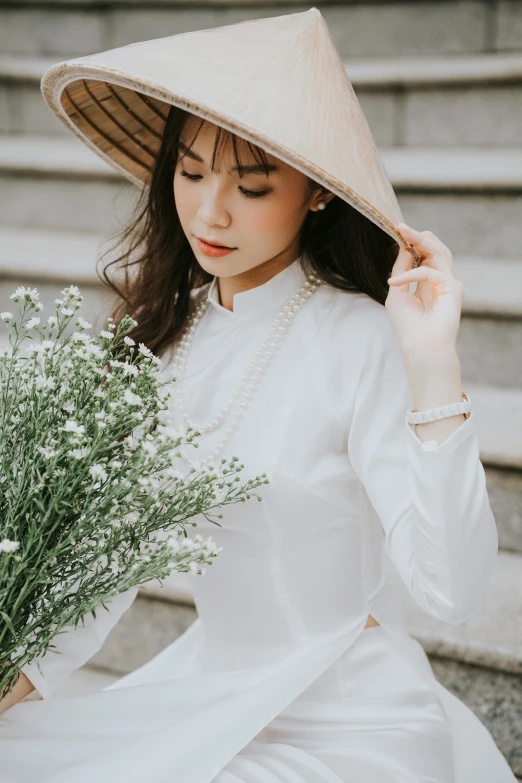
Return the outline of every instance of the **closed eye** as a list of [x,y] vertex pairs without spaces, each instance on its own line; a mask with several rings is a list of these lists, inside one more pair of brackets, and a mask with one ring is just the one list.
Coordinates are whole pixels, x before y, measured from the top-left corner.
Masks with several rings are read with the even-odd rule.
[[[247,198],[259,198],[273,191],[273,189],[271,188],[259,191],[251,191],[239,186],[239,191]],[[180,175],[186,178],[191,182],[195,182],[199,181],[202,177],[202,175],[194,175],[190,174],[184,170],[182,170]]]

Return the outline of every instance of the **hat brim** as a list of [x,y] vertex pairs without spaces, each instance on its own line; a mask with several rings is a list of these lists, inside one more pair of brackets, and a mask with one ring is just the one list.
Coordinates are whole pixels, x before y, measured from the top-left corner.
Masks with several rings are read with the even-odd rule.
[[415,249],[406,244],[392,222],[362,196],[332,174],[293,150],[278,143],[235,119],[181,95],[174,94],[161,85],[148,82],[137,83],[134,79],[120,72],[108,73],[96,66],[70,66],[66,63],[58,63],[50,68],[42,77],[41,90],[44,100],[57,118],[110,166],[139,187],[147,187],[149,176],[159,149],[169,109],[173,105],[220,126],[289,164],[348,203],[396,240],[400,246],[408,247],[413,256],[413,265],[417,266],[421,259]]

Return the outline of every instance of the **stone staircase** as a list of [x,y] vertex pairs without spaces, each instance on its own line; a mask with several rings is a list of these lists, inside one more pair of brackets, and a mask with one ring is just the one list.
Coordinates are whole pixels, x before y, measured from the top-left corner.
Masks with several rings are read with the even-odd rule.
[[[518,777],[522,775],[522,219],[522,0],[438,2],[364,2],[332,0],[316,3],[328,23],[393,182],[406,221],[418,229],[432,229],[453,251],[455,272],[466,288],[458,347],[463,369],[463,386],[473,401],[490,497],[498,524],[501,547],[487,604],[478,616],[458,626],[445,625],[414,611],[409,619],[411,632],[425,646],[439,680],[465,700],[490,730]],[[255,0],[198,0],[197,5],[177,0],[88,0],[19,0],[0,3],[0,310],[9,309],[9,295],[19,283],[38,287],[46,310],[63,285],[78,284],[84,296],[84,316],[100,327],[110,303],[110,293],[101,286],[94,264],[102,243],[123,224],[138,193],[61,126],[44,104],[38,84],[42,73],[53,62],[141,40],[309,8],[292,0],[277,5]],[[102,650],[64,685],[63,693],[89,691],[144,663],[185,631],[197,616],[185,581],[173,575],[162,588],[147,585],[110,635]]]

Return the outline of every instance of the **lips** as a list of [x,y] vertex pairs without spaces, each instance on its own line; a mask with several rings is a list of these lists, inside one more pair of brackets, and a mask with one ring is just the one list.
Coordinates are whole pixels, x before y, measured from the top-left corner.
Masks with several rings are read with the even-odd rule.
[[203,242],[212,247],[214,247],[222,249],[230,249],[228,250],[235,249],[230,247],[221,245],[215,242],[212,242],[206,239],[197,237],[197,239],[199,239]]
[[207,256],[216,258],[224,256],[230,254],[235,251],[236,248],[231,248],[208,243],[204,240],[197,238],[197,241],[200,252]]

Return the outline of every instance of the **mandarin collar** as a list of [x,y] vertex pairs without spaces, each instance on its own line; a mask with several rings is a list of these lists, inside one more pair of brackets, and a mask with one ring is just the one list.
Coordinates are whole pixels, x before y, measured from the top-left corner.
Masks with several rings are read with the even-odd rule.
[[236,293],[233,298],[233,311],[229,310],[220,304],[218,293],[218,277],[214,276],[207,293],[207,299],[214,311],[224,318],[234,321],[260,315],[264,313],[281,307],[296,293],[306,280],[307,276],[301,266],[301,257],[298,257],[295,261],[264,283],[242,292]]

